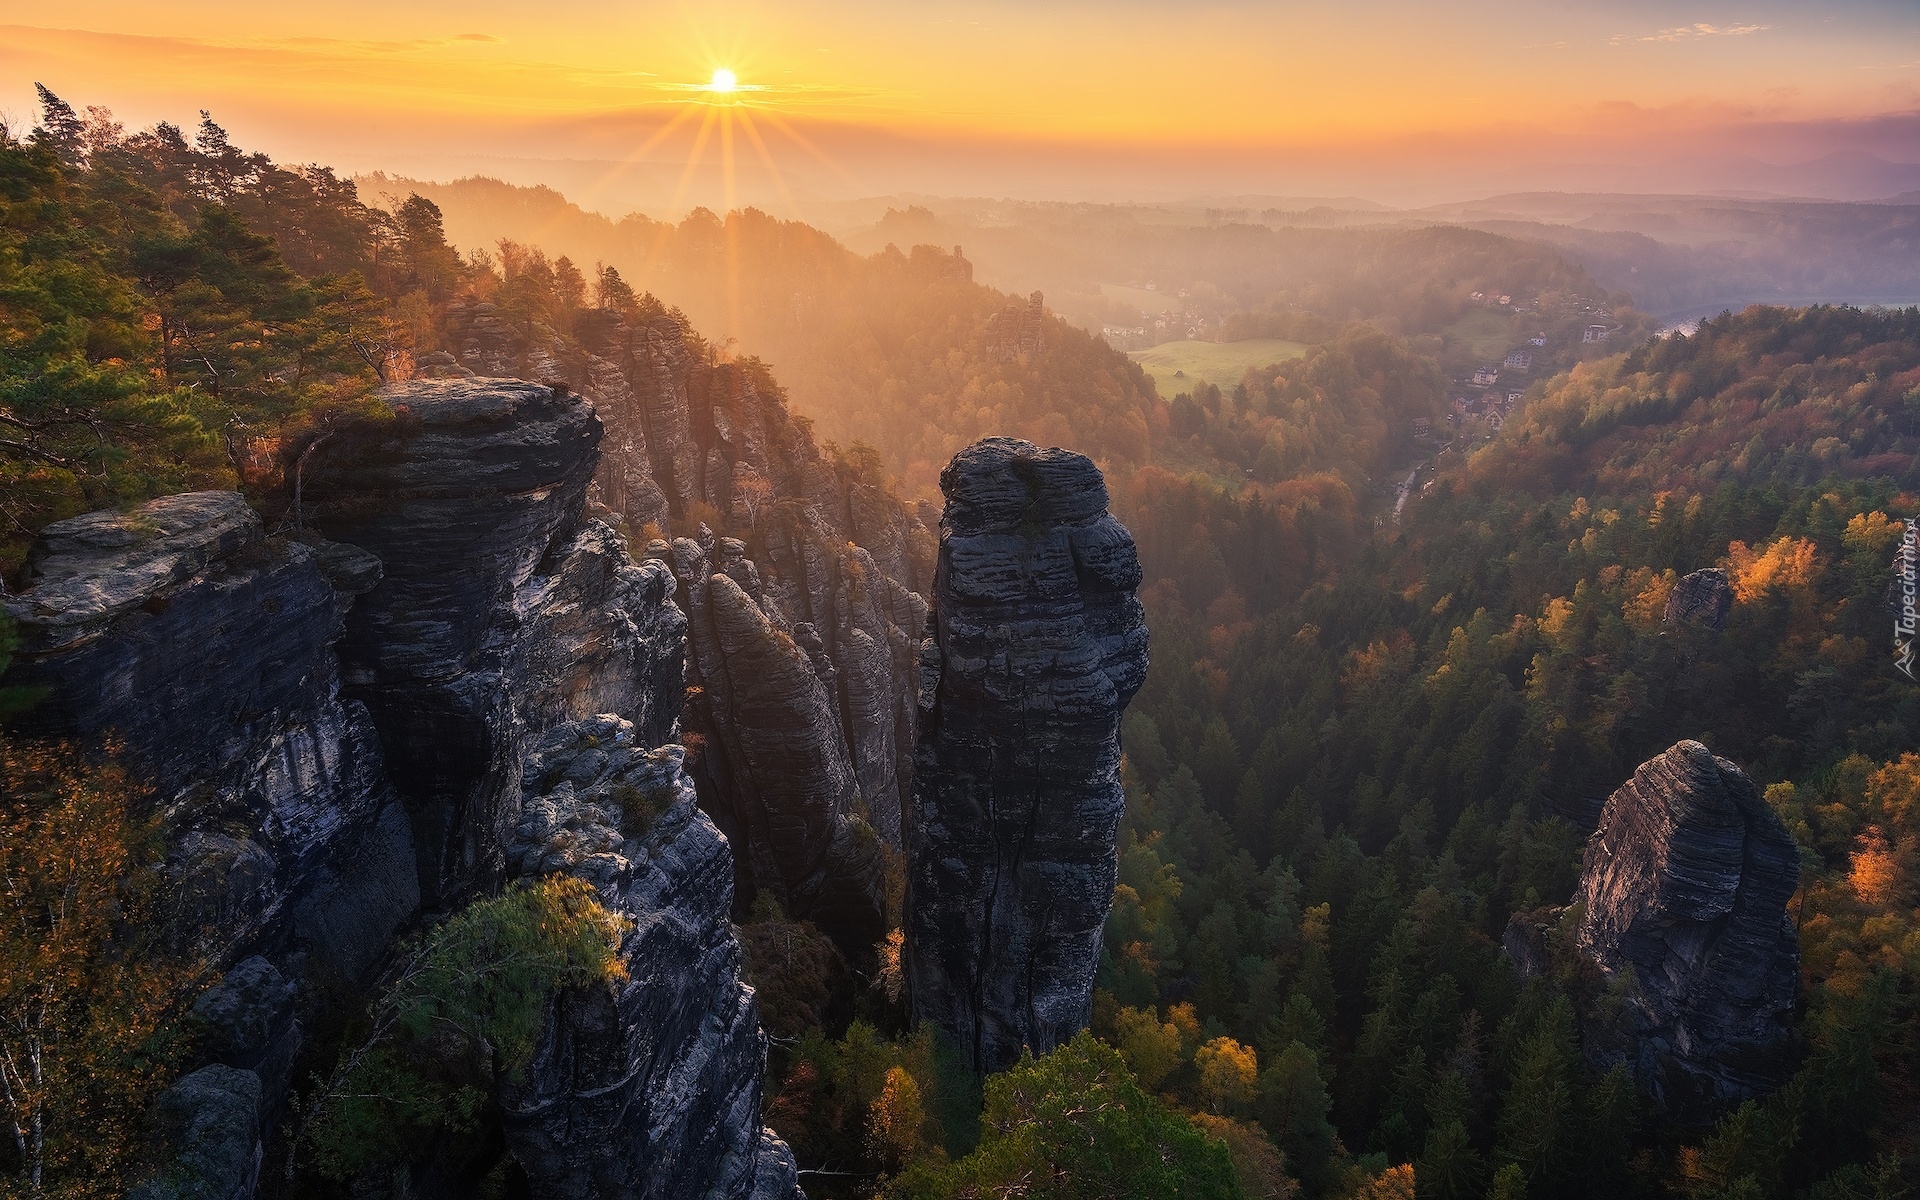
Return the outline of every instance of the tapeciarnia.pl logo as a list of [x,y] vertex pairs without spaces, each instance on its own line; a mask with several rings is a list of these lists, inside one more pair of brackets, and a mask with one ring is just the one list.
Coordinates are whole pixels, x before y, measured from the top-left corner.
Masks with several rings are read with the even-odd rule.
[[1896,667],[1910,679],[1914,679],[1916,625],[1920,625],[1920,518],[1910,518],[1904,521],[1904,531],[1895,564],[1897,595],[1895,630]]

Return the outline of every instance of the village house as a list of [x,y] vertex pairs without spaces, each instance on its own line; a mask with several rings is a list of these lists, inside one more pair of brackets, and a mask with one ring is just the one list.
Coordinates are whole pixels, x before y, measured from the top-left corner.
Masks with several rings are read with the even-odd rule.
[[1523,371],[1529,370],[1532,363],[1532,355],[1530,351],[1516,349],[1506,355],[1503,365],[1508,368],[1512,368]]
[[1601,324],[1591,324],[1586,327],[1582,339],[1583,343],[1589,344],[1606,342],[1610,333],[1608,326]]
[[1483,387],[1490,386],[1497,382],[1498,376],[1497,371],[1489,365],[1477,368],[1473,376],[1473,383],[1477,386]]

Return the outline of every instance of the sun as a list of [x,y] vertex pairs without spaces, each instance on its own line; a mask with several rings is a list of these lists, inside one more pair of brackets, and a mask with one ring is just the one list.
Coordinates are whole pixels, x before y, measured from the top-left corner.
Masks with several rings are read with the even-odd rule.
[[736,74],[728,68],[716,68],[706,89],[716,93],[732,93],[739,89]]

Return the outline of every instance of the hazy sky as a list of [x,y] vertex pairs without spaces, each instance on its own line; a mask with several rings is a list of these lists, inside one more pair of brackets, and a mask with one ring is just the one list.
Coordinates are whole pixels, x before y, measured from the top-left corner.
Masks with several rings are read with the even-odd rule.
[[[132,126],[164,117],[189,124],[205,106],[242,141],[286,159],[445,173],[496,159],[628,160],[657,187],[699,148],[703,163],[683,180],[706,187],[731,141],[739,188],[791,187],[812,194],[933,190],[1098,195],[1331,187],[1390,189],[1399,175],[1444,178],[1454,191],[1571,171],[1664,171],[1719,155],[1788,163],[1842,149],[1920,161],[1920,2],[1669,2],[1177,3],[1166,0],[1021,0],[1014,2],[665,3],[335,0],[324,5],[220,2],[15,4],[1,4],[0,110],[31,116],[31,82],[44,81],[76,105],[106,104]],[[743,87],[726,97],[701,89],[724,66]]]

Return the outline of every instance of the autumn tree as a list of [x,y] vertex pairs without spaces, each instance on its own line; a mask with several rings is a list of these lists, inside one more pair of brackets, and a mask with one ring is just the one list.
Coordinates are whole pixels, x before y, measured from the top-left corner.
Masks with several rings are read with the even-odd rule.
[[1227,1149],[1139,1087],[1118,1053],[1084,1032],[1039,1060],[1030,1058],[987,1081],[981,1145],[972,1154],[947,1166],[921,1164],[903,1174],[892,1193],[902,1198],[1019,1194],[1049,1200],[1129,1200],[1178,1196],[1191,1200],[1238,1197],[1239,1191]]
[[207,980],[198,967],[165,954],[155,928],[161,904],[160,847],[155,824],[136,815],[140,789],[116,761],[90,762],[69,747],[0,735],[0,1108],[8,1146],[0,1155],[0,1196],[103,1197],[120,1195],[139,1148],[140,1121],[184,1050],[183,1007]]
[[[296,1150],[324,1176],[344,1180],[372,1167],[402,1159],[413,1140],[443,1131],[471,1132],[488,1102],[496,1078],[518,1076],[530,1060],[557,990],[625,979],[625,968],[617,952],[627,922],[598,903],[591,883],[559,875],[475,903],[435,929],[403,956],[394,979],[368,1013],[359,1035],[305,1105],[296,1127]],[[290,1153],[285,1170],[292,1176],[297,1158]]]

